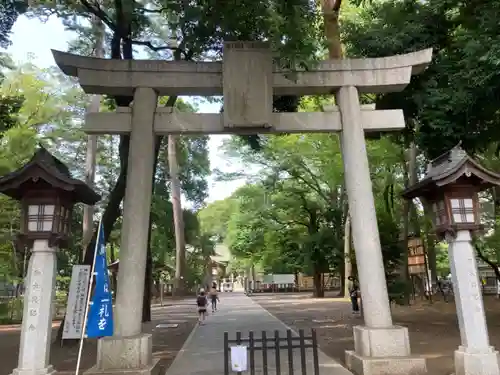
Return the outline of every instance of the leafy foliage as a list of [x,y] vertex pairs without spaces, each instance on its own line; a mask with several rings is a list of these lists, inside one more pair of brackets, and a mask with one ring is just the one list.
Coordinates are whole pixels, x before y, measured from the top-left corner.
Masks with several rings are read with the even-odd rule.
[[[422,233],[430,251],[435,246],[425,213],[417,206],[406,207],[399,195],[413,177],[421,176],[426,162],[459,142],[492,168],[498,169],[498,123],[499,71],[499,2],[482,0],[466,3],[455,0],[417,2],[410,0],[385,1],[344,3],[341,20],[343,45],[348,56],[386,56],[433,47],[433,63],[423,74],[416,76],[402,93],[362,96],[363,102],[375,102],[378,108],[403,108],[408,129],[392,136],[378,136],[367,144],[387,277],[393,286],[403,260],[404,247],[399,240],[411,230]],[[248,184],[227,199],[208,205],[196,214],[184,209],[185,239],[195,250],[188,255],[189,284],[201,283],[206,275],[208,258],[213,250],[213,241],[226,242],[234,255],[231,269],[240,271],[255,263],[265,272],[303,272],[317,275],[322,272],[344,271],[344,225],[348,214],[339,141],[335,135],[309,134],[273,136],[254,135],[245,139],[233,138],[226,146],[227,156],[239,158],[247,168],[238,175],[248,177]],[[70,30],[80,35],[70,46],[71,51],[90,56],[98,33],[104,32],[106,57],[132,59],[139,51],[159,59],[196,60],[220,58],[224,40],[268,41],[276,53],[276,63],[286,68],[311,66],[324,53],[320,6],[309,0],[236,1],[204,1],[164,0],[134,1],[68,0],[57,2],[41,0],[34,1],[29,14],[41,17],[56,14]],[[67,163],[76,177],[83,177],[84,137],[80,127],[88,101],[75,84],[54,71],[26,65],[12,69],[2,83],[0,93],[0,174],[18,167],[30,156],[38,142],[42,142]],[[155,277],[169,277],[174,264],[174,237],[170,179],[165,142],[158,138],[155,182],[151,219],[151,255]],[[98,188],[105,195],[99,211],[109,218],[108,237],[112,243],[118,245],[128,153],[128,136],[106,136],[99,139],[98,162]],[[206,176],[209,172],[207,137],[182,137],[177,145],[182,193],[195,209],[202,207],[207,194]],[[0,197],[1,272],[12,279],[22,275],[21,259],[11,240],[18,229],[18,209],[14,203]],[[488,223],[494,232],[481,243],[482,254],[493,260],[498,257],[499,193],[491,190],[483,196],[492,208]],[[324,97],[286,97],[274,97],[274,110],[279,112],[319,110],[322,104],[332,104],[332,100]],[[4,1],[0,6],[0,46],[7,45],[10,29],[17,16],[26,10],[24,1]],[[81,215],[77,212],[75,226],[75,244],[61,255],[62,273],[66,276],[70,265],[78,259]],[[446,249],[437,247],[437,267],[441,273],[446,273]],[[105,107],[131,104],[131,97],[107,98]],[[194,107],[177,99],[176,106],[181,111],[196,111]],[[412,160],[408,155],[413,143],[418,146],[418,156]],[[0,66],[9,66],[6,56],[0,54]],[[105,30],[93,27],[98,20],[105,25]],[[340,0],[337,9],[333,9],[338,23]]]
[[[237,263],[256,264],[262,272],[275,273],[304,273],[314,275],[318,282],[320,273],[342,272],[344,265],[344,227],[347,211],[339,140],[336,135],[320,134],[304,134],[300,135],[261,136],[262,148],[258,153],[238,137],[234,137],[226,145],[226,155],[239,158],[243,165],[253,166],[238,174],[236,178],[247,177],[249,184],[237,190],[231,197],[211,204],[199,212],[201,227],[228,245]],[[388,185],[396,185],[399,190],[402,179],[388,177],[404,169],[399,165],[404,161],[400,147],[384,139],[369,144],[375,190],[379,197],[384,197]],[[395,208],[388,209],[383,199],[377,207],[387,273],[392,275],[398,272],[403,251],[400,241],[400,212]],[[304,98],[301,104],[301,110],[312,110],[323,104],[326,99],[318,100]],[[315,295],[322,296],[322,285],[317,283]],[[402,201],[394,197],[392,207]],[[230,180],[234,175],[224,176]],[[236,264],[235,269],[242,265]]]
[[407,119],[414,119],[418,129],[414,129],[412,120],[407,122],[415,134],[417,144],[427,157],[434,158],[461,141],[463,146],[471,152],[482,151],[493,141],[498,141],[496,129],[498,125],[498,107],[496,103],[499,87],[498,65],[500,54],[498,48],[492,47],[498,45],[498,23],[492,21],[500,15],[500,5],[496,2],[478,1],[471,5],[456,1],[437,1],[416,2],[409,0],[374,2],[360,12],[358,17],[345,21],[344,30],[348,53],[357,56],[388,56],[432,47],[434,52],[431,66],[422,74],[413,78],[411,83],[403,93],[395,93],[377,96],[376,103],[379,108],[402,108]]
[[[0,175],[21,167],[32,155],[38,143],[42,143],[53,153],[66,163],[74,177],[83,178],[86,137],[81,128],[84,113],[88,103],[87,98],[72,80],[51,69],[40,69],[29,63],[7,72],[0,88],[0,93],[6,98],[24,98],[17,104],[16,113],[11,114],[9,128],[0,132]],[[153,228],[152,233],[152,250],[154,263],[159,270],[171,263],[174,249],[174,235],[168,175],[168,166],[165,162],[160,164],[156,175],[152,209]],[[0,200],[0,282],[10,284],[23,279],[27,258],[23,257],[24,251],[15,246],[15,237],[19,230],[19,208],[17,203],[1,195]],[[182,166],[181,183],[185,197],[195,207],[201,205],[207,194],[207,184],[205,178],[209,172],[207,137],[185,137],[180,144],[179,160]],[[109,192],[114,184],[119,173],[118,136],[106,136],[99,139],[97,156],[98,170],[97,188],[103,193],[104,199],[97,207],[99,215],[109,198]],[[72,265],[80,263],[83,211],[78,206],[74,213],[72,230],[73,240],[68,248],[58,252],[58,280],[60,288],[67,288]],[[187,243],[194,244],[198,240],[199,226],[195,214],[189,210],[185,210],[184,217]],[[116,248],[114,258],[119,254],[119,234],[121,220],[110,237],[111,245]],[[189,104],[179,101],[179,110],[195,110]],[[166,149],[162,148],[161,155],[166,155]]]
[[3,0],[0,4],[0,48],[6,48],[10,43],[10,36],[11,30],[18,16],[23,13],[27,10],[27,1],[21,0]]

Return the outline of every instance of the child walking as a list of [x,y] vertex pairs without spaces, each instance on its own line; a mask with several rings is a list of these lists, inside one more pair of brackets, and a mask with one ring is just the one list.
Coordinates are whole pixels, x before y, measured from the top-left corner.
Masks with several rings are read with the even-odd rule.
[[199,318],[199,324],[202,325],[205,320],[207,309],[208,302],[205,293],[204,289],[201,289],[197,298],[197,303]]

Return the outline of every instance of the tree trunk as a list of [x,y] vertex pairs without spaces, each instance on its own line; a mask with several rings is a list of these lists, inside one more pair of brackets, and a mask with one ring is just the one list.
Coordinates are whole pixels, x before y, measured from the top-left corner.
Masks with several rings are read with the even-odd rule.
[[[88,135],[87,140],[85,181],[89,186],[93,187],[95,178],[95,166],[96,160],[97,140],[97,136],[93,135]],[[84,205],[83,225],[82,244],[83,246],[81,259],[84,259],[87,246],[91,242],[93,233],[93,223],[94,207],[90,205]],[[99,106],[100,102],[100,97],[96,95],[92,100],[91,107]]]
[[[408,168],[409,176],[408,174],[409,182],[409,186],[413,186],[417,184],[418,180],[417,159],[418,155],[418,151],[415,142],[411,142],[409,150],[408,161]],[[411,231],[415,236],[420,236],[420,225],[417,210],[413,201],[412,201],[409,208],[410,221],[410,225]]]
[[204,283],[208,289],[209,288],[210,288],[212,284],[212,264],[211,257],[209,256],[204,256]]
[[[143,301],[142,318],[142,322],[151,322],[151,302],[152,280],[152,255],[150,246],[149,245],[147,250],[146,267],[145,275],[144,292]],[[151,219],[150,221],[150,226],[148,243],[150,242],[151,232]]]
[[[414,204],[410,201],[404,199],[403,204],[403,223],[401,236],[403,243],[403,254],[401,264],[401,271],[400,273],[406,286],[406,290],[411,290],[409,288],[411,280],[409,272],[408,243],[408,239],[410,232],[410,207]],[[412,185],[412,170],[416,170],[412,162],[413,153],[409,150],[403,155],[404,159],[404,185],[405,189]],[[405,293],[405,302],[408,306],[410,303],[410,293]]]
[[[108,243],[113,227],[117,220],[121,215],[121,211],[120,206],[125,194],[128,163],[130,136],[121,136],[120,139],[119,151],[120,155],[120,164],[121,166],[119,175],[116,183],[108,197],[108,203],[102,216],[102,221],[104,232],[104,242]],[[87,248],[83,264],[92,265],[94,254],[96,237],[96,233],[94,232],[92,239]]]
[[[150,212],[148,237],[147,252],[146,264],[145,275],[144,290],[143,299],[142,322],[151,322],[151,308],[152,278],[153,271],[152,256],[151,245],[152,223],[152,218]],[[157,137],[156,142],[161,144],[161,137]],[[153,185],[153,192],[154,190],[154,183]],[[153,176],[156,174],[154,172]],[[155,167],[156,170],[156,164]]]
[[[431,279],[432,285],[437,285],[437,274],[436,251],[436,236],[432,233],[427,234],[427,239],[425,243],[425,248],[427,252],[428,265],[431,275]],[[432,208],[428,205],[426,201],[422,201],[422,203],[424,214],[430,220],[432,220],[433,213]]]
[[314,264],[313,269],[313,284],[314,288],[313,291],[313,297],[316,298],[323,298],[324,296],[324,292],[323,279],[320,265]]
[[327,47],[329,55],[329,59],[341,59],[343,55],[341,39],[339,19],[340,14],[341,0],[322,0],[322,8],[324,23],[324,27],[325,37],[327,41]]
[[246,266],[245,269],[245,289],[246,291],[250,291],[251,289],[251,281],[252,275],[251,268],[250,266]]
[[351,223],[349,213],[347,213],[345,221],[344,240],[344,273],[342,293],[343,297],[349,296],[348,277],[352,276],[351,251]]
[[[112,277],[112,287],[114,291],[114,295],[116,298],[117,288],[117,277],[116,272],[112,272],[111,279]],[[114,243],[112,242],[110,242],[110,255],[111,263],[113,263],[116,261],[115,248]]]
[[[493,228],[495,231],[499,230],[500,218],[500,188],[499,186],[495,186],[491,188],[491,193],[493,201],[493,211],[494,223]],[[496,252],[496,260],[499,264],[500,262],[500,251],[496,249],[495,254]]]
[[171,185],[171,193],[175,231],[176,251],[176,268],[173,293],[176,295],[182,295],[185,293],[184,288],[184,277],[186,256],[185,252],[186,250],[185,245],[183,216],[181,200],[181,189],[179,177],[179,170],[177,156],[177,137],[174,135],[168,135],[168,162]]
[[[97,135],[87,135],[87,144],[85,168],[85,182],[92,187],[94,186],[96,167],[97,145]],[[85,256],[86,248],[92,239],[93,231],[93,221],[94,207],[90,205],[84,205],[82,245],[83,245],[81,260],[83,260]],[[104,58],[105,54],[104,47],[104,24],[100,19],[94,16],[92,19],[92,28],[95,36],[94,51],[94,56],[98,58]],[[101,95],[93,95],[88,111],[91,112],[100,112]]]
[[[328,55],[329,59],[343,59],[343,54],[339,20],[341,4],[342,0],[322,0],[321,5],[322,7],[325,38],[327,42]],[[343,286],[340,294],[349,295],[346,291],[348,283],[347,282],[347,277],[349,277],[352,272],[352,265],[348,256],[347,257],[345,252],[350,253],[350,228],[348,233],[344,232],[344,257],[345,255],[343,271]],[[316,280],[314,277],[314,281],[316,297],[324,297],[324,289],[317,290]],[[346,229],[349,221],[346,216]],[[348,207],[346,203],[346,215],[348,214]]]

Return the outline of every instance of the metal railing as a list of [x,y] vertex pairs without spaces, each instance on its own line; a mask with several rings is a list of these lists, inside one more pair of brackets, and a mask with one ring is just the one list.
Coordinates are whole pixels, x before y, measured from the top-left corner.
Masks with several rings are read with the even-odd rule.
[[[316,331],[312,328],[310,336],[304,336],[304,330],[301,329],[298,336],[294,335],[291,330],[286,330],[286,337],[280,336],[280,331],[274,330],[274,336],[268,337],[266,331],[261,331],[261,338],[256,338],[253,331],[250,331],[247,338],[242,338],[242,332],[236,332],[236,339],[229,339],[229,333],[224,331],[224,375],[229,375],[230,356],[231,344],[241,345],[248,344],[247,348],[248,354],[248,366],[250,371],[250,375],[255,375],[256,371],[256,352],[260,351],[262,358],[262,369],[258,370],[265,375],[269,375],[269,352],[274,351],[275,372],[273,371],[276,375],[281,375],[281,370],[282,351],[286,350],[288,363],[288,375],[294,375],[294,349],[299,349],[300,353],[300,359],[301,375],[307,375],[307,364],[306,349],[312,348],[314,375],[319,375],[319,368],[318,349]],[[236,374],[241,375],[241,371]]]

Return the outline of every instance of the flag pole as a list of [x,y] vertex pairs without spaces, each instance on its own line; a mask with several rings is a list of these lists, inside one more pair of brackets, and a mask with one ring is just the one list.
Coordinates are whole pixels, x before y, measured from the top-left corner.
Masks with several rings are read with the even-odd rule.
[[87,326],[87,321],[92,290],[92,287],[94,279],[95,265],[99,242],[102,220],[102,216],[99,221],[98,228],[95,245],[90,277],[86,303],[84,313],[84,317],[82,326],[82,330],[80,340],[75,375],[78,375],[79,373],[80,366],[84,340]]

